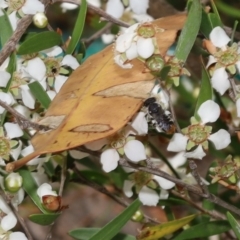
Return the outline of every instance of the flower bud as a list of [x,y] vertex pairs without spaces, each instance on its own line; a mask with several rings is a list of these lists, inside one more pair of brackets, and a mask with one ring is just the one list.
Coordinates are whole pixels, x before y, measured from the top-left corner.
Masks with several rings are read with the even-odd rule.
[[36,27],[41,28],[45,28],[47,26],[48,22],[48,20],[45,14],[43,13],[36,13],[33,17],[33,22]]
[[20,177],[19,173],[13,173],[15,172],[11,173],[4,179],[4,185],[6,190],[12,193],[16,193],[22,186],[23,180],[21,176]]
[[131,220],[135,222],[141,222],[144,218],[144,216],[141,210],[137,210],[133,216],[132,216]]
[[61,209],[61,198],[60,196],[46,195],[42,197],[42,201],[44,208],[50,211],[59,211],[57,210]]

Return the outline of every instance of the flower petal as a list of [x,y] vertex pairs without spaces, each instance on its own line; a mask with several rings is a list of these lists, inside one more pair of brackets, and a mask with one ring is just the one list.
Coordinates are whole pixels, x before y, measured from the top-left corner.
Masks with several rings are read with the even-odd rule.
[[52,186],[51,185],[47,183],[43,183],[37,190],[37,194],[41,200],[43,196],[47,195],[58,196],[56,192],[52,190]]
[[8,15],[9,19],[10,22],[12,27],[13,31],[15,31],[17,27],[17,23],[19,19],[17,16],[17,12],[15,11],[12,12],[12,13]]
[[102,167],[105,172],[109,172],[117,168],[120,157],[118,153],[115,149],[107,149],[101,154],[100,161],[102,165]]
[[213,88],[217,91],[222,95],[226,92],[226,90],[230,88],[230,84],[228,79],[228,75],[224,68],[220,68],[215,70],[211,79],[211,81]]
[[36,0],[26,0],[24,6],[22,8],[22,12],[25,14],[36,14],[38,12],[44,12],[44,6],[40,1]]
[[145,113],[143,112],[139,112],[134,118],[132,121],[132,123],[130,125],[136,130],[138,135],[146,135],[148,132],[148,124],[145,117]]
[[230,40],[231,40],[226,33],[221,27],[216,27],[211,31],[210,35],[210,39],[211,41],[214,45],[215,46],[221,48],[227,45]]
[[221,129],[219,131],[209,136],[208,140],[212,141],[215,146],[216,149],[218,150],[222,149],[226,147],[231,143],[231,139],[230,134],[226,131],[227,130]]
[[21,90],[21,94],[24,105],[31,109],[34,109],[35,105],[35,98],[31,92],[28,86],[29,85],[22,85],[20,86]]
[[131,32],[129,33],[125,33],[117,37],[119,38],[116,39],[116,43],[115,47],[116,51],[120,52],[118,53],[122,53],[124,52],[128,49],[129,49],[133,41],[133,37],[134,38],[136,34],[135,32]]
[[28,240],[28,239],[24,233],[17,231],[19,232],[14,232],[10,233],[9,238],[7,239],[12,240]]
[[214,57],[215,56],[210,55],[208,61],[207,66],[206,64],[206,68],[207,68],[214,63],[218,62],[217,61]]
[[60,75],[58,75],[57,77],[56,75],[54,86],[55,91],[58,93],[63,85],[66,81],[68,78],[68,77]]
[[5,71],[0,71],[0,79],[1,79],[0,83],[0,87],[6,87],[8,83],[8,82],[11,77],[10,73],[9,73]]
[[181,166],[186,163],[187,160],[185,156],[184,157],[184,152],[180,152],[178,153],[172,157],[170,158],[168,158],[168,160],[174,169],[176,169],[180,167]]
[[185,151],[187,144],[188,138],[182,134],[180,133],[175,133],[170,141],[168,146],[167,149],[169,151],[178,152]]
[[159,199],[164,199],[162,200],[167,199],[168,199],[169,193],[167,190],[161,189],[160,196],[159,194]]
[[106,13],[107,13],[112,16],[116,18],[120,18],[123,14],[124,10],[124,7],[121,1],[119,0],[108,0],[106,7]]
[[21,114],[27,118],[30,118],[30,114],[31,114],[30,110],[26,107],[22,105],[19,104],[14,107],[14,108],[17,112]]
[[153,178],[156,182],[157,180],[157,182],[162,189],[167,189],[165,190],[173,188],[175,185],[175,183],[168,180],[159,176],[155,175],[154,174]]
[[67,54],[69,55],[65,55],[61,63],[62,63],[63,66],[65,66],[65,65],[70,67],[75,70],[80,65],[76,58],[71,55]]
[[23,132],[19,125],[14,123],[6,122],[4,125],[4,127],[7,133],[7,135],[10,139],[20,137],[23,135]]
[[145,38],[139,37],[137,43],[137,49],[139,56],[145,59],[150,57],[154,52],[154,45],[152,39],[153,38]]
[[[11,105],[14,103],[14,100],[11,94],[9,93],[0,92],[0,100],[1,100],[6,103],[6,104]],[[3,107],[0,107],[0,114],[2,114],[5,110]]]
[[22,142],[20,141],[19,140],[17,148],[11,149],[10,153],[13,159],[16,160],[17,160],[21,152],[22,146]]
[[147,10],[149,6],[149,0],[140,0],[142,1],[136,0],[129,0],[129,5],[133,12],[137,14],[146,14]]
[[12,213],[14,212],[9,212],[7,215],[2,218],[1,222],[1,226],[4,231],[8,231],[16,226],[17,222],[17,220],[14,214]]
[[50,57],[54,57],[59,55],[63,52],[62,48],[58,46],[53,46],[55,47],[52,47],[48,49],[46,49],[40,52],[46,53],[45,54]]
[[134,162],[138,162],[142,160],[144,160],[148,157],[146,157],[144,145],[139,141],[137,140],[129,140],[124,146],[124,150],[125,154],[129,160]]
[[76,150],[69,150],[69,153],[72,158],[77,159],[81,159],[86,157],[90,155],[87,153]]
[[26,69],[31,76],[35,79],[39,81],[43,80],[44,76],[45,78],[46,72],[46,67],[43,61],[38,57],[35,58],[30,60],[29,59]]
[[205,155],[206,157],[206,154],[203,150],[201,145],[199,145],[196,149],[190,152],[186,152],[185,155],[186,158],[190,158],[199,159],[201,160]]
[[98,140],[85,144],[83,145],[88,149],[89,149],[93,151],[97,151],[101,149],[102,147],[108,143],[110,142],[105,138]]
[[133,193],[132,188],[134,184],[134,182],[127,180],[124,181],[123,190],[124,194],[129,198],[133,196]]
[[116,55],[114,58],[114,62],[119,66],[124,69],[130,69],[134,66],[130,63],[127,63],[126,65],[122,59],[120,54]]
[[103,43],[105,44],[109,44],[113,42],[115,38],[115,35],[108,33],[110,34],[105,34],[107,33],[103,34],[102,33],[101,38]]
[[138,197],[139,195],[139,200],[144,204],[142,205],[155,206],[156,206],[159,200],[159,196],[156,191],[153,190],[145,186],[143,186],[143,187],[140,191]]
[[201,119],[203,124],[211,122],[214,122],[219,118],[220,114],[220,108],[218,104],[211,100],[206,100],[208,101],[203,102],[199,108],[197,113]]
[[126,50],[126,55],[127,59],[131,60],[138,57],[137,46],[136,42],[132,42],[130,47]]

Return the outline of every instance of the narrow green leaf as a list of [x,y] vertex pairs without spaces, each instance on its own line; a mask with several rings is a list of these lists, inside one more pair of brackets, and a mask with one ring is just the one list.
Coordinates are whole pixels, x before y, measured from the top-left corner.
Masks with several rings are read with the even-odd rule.
[[193,220],[197,215],[191,215],[186,217],[172,221],[160,224],[153,226],[143,228],[140,233],[137,237],[138,240],[155,240],[161,238],[174,232],[181,228]]
[[4,10],[2,9],[0,10],[3,14],[4,15],[0,16],[0,43],[3,48],[4,45],[11,36],[13,32],[12,27],[9,20],[8,16]]
[[227,218],[232,227],[232,229],[234,232],[238,240],[240,240],[240,226],[237,221],[230,212],[227,212]]
[[56,220],[60,215],[60,213],[53,213],[51,214],[34,214],[29,216],[29,219],[33,222],[44,226],[49,225],[56,221]]
[[9,63],[7,69],[5,70],[11,74],[11,78],[8,83],[5,89],[3,89],[4,92],[8,92],[10,88],[12,82],[13,76],[13,74],[16,70],[16,60],[17,62],[16,54],[13,52],[10,56]]
[[201,21],[202,9],[201,4],[199,0],[193,0],[191,4],[191,7],[188,13],[188,16],[185,24],[180,35],[177,45],[175,55],[178,59],[183,61],[185,62],[192,48],[200,28]]
[[230,230],[231,228],[230,224],[226,221],[222,220],[218,221],[206,222],[199,224],[195,225],[187,229],[186,229],[182,232],[176,237],[172,240],[181,240],[194,239],[208,237],[214,235],[220,234]]
[[114,219],[106,225],[99,231],[90,238],[89,240],[111,240],[121,229],[139,208],[141,204],[139,200],[137,198],[132,204],[128,206],[125,210]]
[[51,100],[46,92],[38,81],[35,81],[29,84],[28,85],[31,91],[31,92],[42,105],[46,110],[49,106],[51,102]]
[[202,75],[201,86],[197,102],[195,109],[194,117],[197,119],[199,119],[197,112],[199,108],[202,103],[208,100],[212,100],[213,96],[213,92],[212,87],[210,80],[210,77],[208,72],[203,65],[202,71]]
[[74,51],[81,37],[85,23],[85,19],[87,11],[87,4],[86,0],[82,0],[80,10],[77,18],[76,23],[74,27],[71,39],[66,51],[67,54],[72,54]]
[[43,213],[48,214],[48,213],[43,207],[39,197],[37,194],[37,189],[38,187],[33,177],[32,176],[30,171],[26,169],[22,168],[18,170],[19,174],[22,176],[23,180],[23,188],[30,197],[35,204]]
[[57,45],[61,45],[62,41],[61,37],[58,33],[54,32],[46,31],[47,32],[43,32],[35,34],[34,35],[27,38],[20,46],[17,52],[18,55],[30,54],[38,52],[52,47]]
[[[80,228],[78,229],[70,230],[68,234],[75,239],[80,240],[88,240],[90,238],[95,234],[101,230],[100,228]],[[136,238],[134,236],[122,234],[123,233],[118,233],[114,238],[113,236],[112,240],[135,240]]]

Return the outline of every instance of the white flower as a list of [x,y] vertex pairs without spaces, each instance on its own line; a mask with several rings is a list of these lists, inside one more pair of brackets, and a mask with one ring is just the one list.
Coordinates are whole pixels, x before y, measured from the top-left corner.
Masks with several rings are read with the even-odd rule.
[[[132,180],[126,180],[124,181],[123,190],[124,194],[128,197],[132,197],[133,193],[132,188],[136,183],[136,190],[138,194],[139,198],[140,201],[145,205],[152,206],[156,206],[159,200],[162,199],[167,199],[169,194],[166,190],[171,188],[175,186],[175,183],[158,176],[145,173],[141,172],[134,172],[129,178],[134,179]],[[157,193],[154,189],[150,188],[147,186],[152,180],[156,180],[154,181],[157,182],[161,189],[160,194]],[[136,179],[141,179],[138,183],[134,181]],[[132,177],[137,174],[137,177]],[[144,182],[146,182],[146,186]]]
[[37,190],[37,194],[41,200],[42,201],[43,196],[49,195],[54,196],[58,196],[58,195],[54,190],[53,192],[52,187],[51,185],[47,183],[43,183]]
[[110,148],[107,149],[101,154],[100,161],[103,167],[103,171],[109,172],[113,170],[118,166],[118,162],[120,158],[120,154],[121,155],[125,154],[128,159],[129,160],[133,162],[138,162],[146,159],[145,149],[143,144],[140,141],[136,140],[132,137],[128,137],[129,133],[136,134],[146,134],[148,129],[147,128],[147,124],[146,119],[142,117],[142,113],[140,112],[135,117],[130,125],[130,128],[132,127],[135,131],[135,132],[130,129],[127,127],[125,129],[126,132],[125,135],[121,134],[116,135],[110,143]]
[[202,148],[208,149],[208,144],[207,140],[210,140],[214,145],[217,150],[222,149],[226,147],[230,144],[231,140],[230,135],[226,130],[222,129],[215,133],[211,135],[212,128],[204,124],[211,122],[215,122],[218,118],[220,114],[220,108],[215,102],[211,100],[207,100],[207,101],[203,103],[198,110],[198,114],[201,120],[201,123],[196,122],[191,125],[187,128],[183,129],[184,135],[181,133],[175,133],[169,143],[167,150],[169,151],[178,152],[182,151],[189,150],[196,146],[197,148],[193,151],[185,153],[185,156],[191,158],[202,159],[206,155]]
[[[138,57],[145,59],[149,58],[155,51],[155,47],[154,43],[155,39],[155,29],[150,23],[142,24],[137,23],[124,30],[126,31],[122,34],[116,39],[115,50],[116,50],[114,59],[116,63],[120,66],[124,68],[130,68],[133,66],[127,61],[129,61]],[[145,35],[146,33],[145,28],[147,27],[149,29],[150,35]],[[125,62],[127,66],[123,66],[125,65]]]
[[210,55],[209,60],[207,66],[208,67],[213,64],[215,64],[212,75],[211,81],[213,88],[217,91],[222,95],[230,88],[229,77],[227,70],[232,74],[235,74],[236,70],[240,71],[240,57],[238,47],[236,43],[233,43],[231,47],[227,46],[231,39],[227,35],[224,30],[220,27],[215,27],[211,32],[209,37],[212,45],[209,44],[210,47],[207,47],[213,55]]
[[0,224],[2,229],[7,232],[8,231],[13,228],[14,228],[17,222],[17,220],[14,214],[9,207],[5,202],[1,196],[0,197],[0,209],[5,215],[5,216],[1,218],[1,220]]
[[17,231],[19,232],[14,232],[10,233],[8,240],[28,240],[28,239],[24,233]]

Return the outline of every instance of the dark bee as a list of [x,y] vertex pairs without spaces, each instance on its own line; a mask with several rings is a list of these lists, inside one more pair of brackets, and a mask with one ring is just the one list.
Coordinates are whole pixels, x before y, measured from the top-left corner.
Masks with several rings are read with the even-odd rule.
[[158,132],[163,132],[169,134],[173,134],[175,131],[175,126],[170,112],[168,111],[163,109],[162,107],[157,101],[155,97],[152,97],[145,100],[144,105],[147,111],[146,116],[147,114],[147,121],[152,123],[151,124],[154,126]]

